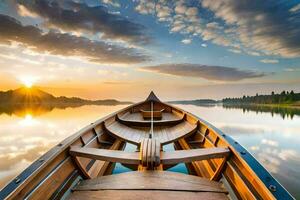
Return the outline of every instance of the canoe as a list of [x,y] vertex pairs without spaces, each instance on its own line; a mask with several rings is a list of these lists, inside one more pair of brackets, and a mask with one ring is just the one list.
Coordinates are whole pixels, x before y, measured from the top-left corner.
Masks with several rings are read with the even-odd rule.
[[[145,101],[131,105],[117,112],[98,120],[62,141],[38,159],[2,189],[0,193],[0,199],[274,199],[294,199],[284,187],[244,148],[237,142],[204,120],[192,114],[174,106],[160,101],[152,91]],[[172,172],[171,168],[179,164],[185,166],[188,173]],[[116,165],[122,165],[128,168],[128,172],[114,173]],[[128,145],[134,146],[133,150],[124,148]]]

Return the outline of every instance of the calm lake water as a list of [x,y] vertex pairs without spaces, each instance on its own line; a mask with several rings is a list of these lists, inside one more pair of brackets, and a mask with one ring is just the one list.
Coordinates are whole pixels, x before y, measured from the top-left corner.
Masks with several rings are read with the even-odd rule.
[[[216,106],[204,107],[192,105],[176,105],[204,119],[231,136],[250,151],[280,182],[283,186],[287,188],[295,197],[300,199],[300,116],[296,114],[291,117],[278,113],[264,111],[260,112],[236,108],[228,109],[221,106]],[[118,106],[85,106],[74,108],[43,110],[38,109],[34,111],[30,109],[17,112],[7,113],[0,113],[0,189],[11,179],[23,170],[41,155],[62,140],[88,124],[110,113],[119,110],[127,105],[120,105]],[[170,170],[185,172],[184,164],[175,167]],[[118,164],[115,173],[121,172],[127,169]],[[126,148],[135,148],[129,146]]]

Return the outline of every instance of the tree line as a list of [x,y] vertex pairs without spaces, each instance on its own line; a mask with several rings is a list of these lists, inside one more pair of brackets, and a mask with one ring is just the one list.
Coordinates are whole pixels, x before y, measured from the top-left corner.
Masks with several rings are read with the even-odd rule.
[[289,93],[289,91],[283,91],[280,93],[276,94],[273,92],[269,95],[259,95],[258,93],[254,96],[244,96],[240,98],[226,98],[222,100],[223,103],[228,104],[289,104],[294,103],[298,101],[300,101],[300,93],[295,93],[292,89]]

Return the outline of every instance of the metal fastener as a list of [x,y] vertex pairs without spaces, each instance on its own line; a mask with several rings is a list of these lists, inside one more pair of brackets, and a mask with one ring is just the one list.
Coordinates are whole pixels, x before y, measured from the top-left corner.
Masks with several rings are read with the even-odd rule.
[[16,184],[20,183],[21,179],[18,177],[16,177],[14,181],[15,181]]
[[270,191],[275,192],[276,190],[276,186],[274,185],[270,185],[269,187]]

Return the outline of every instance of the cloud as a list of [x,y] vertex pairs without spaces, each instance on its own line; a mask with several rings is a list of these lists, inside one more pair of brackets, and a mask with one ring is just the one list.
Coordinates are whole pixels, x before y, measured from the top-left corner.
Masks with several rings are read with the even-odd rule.
[[207,44],[203,43],[200,45],[205,48],[207,47]]
[[36,14],[29,11],[25,6],[18,4],[17,6],[17,10],[19,15],[25,17],[30,17],[35,18],[39,16],[37,15]]
[[115,7],[120,7],[120,3],[114,0],[102,0],[103,3],[111,5]]
[[181,42],[184,44],[191,44],[192,40],[190,39],[183,39]]
[[289,10],[290,12],[295,13],[293,12],[298,12],[300,9],[300,3],[296,5]]
[[179,14],[183,14],[187,11],[187,7],[185,5],[181,4],[179,6],[178,4],[175,8],[175,12]]
[[261,143],[264,144],[277,147],[278,146],[278,142],[273,140],[263,139],[262,139]]
[[191,16],[196,16],[198,13],[198,9],[195,7],[191,7],[187,9],[186,14],[186,15]]
[[166,19],[166,18],[170,17],[172,10],[167,6],[159,4],[156,4],[156,8],[155,6],[156,12],[158,14],[156,14],[158,18],[162,19]]
[[260,56],[261,54],[259,52],[251,51],[246,51],[247,54],[254,56]]
[[[18,6],[22,6],[32,13],[44,19],[45,21],[44,25],[50,28],[57,28],[64,31],[83,32],[95,34],[97,33],[101,34],[103,38],[123,40],[129,42],[146,44],[150,42],[151,38],[145,33],[146,27],[140,24],[131,21],[127,18],[115,13],[110,12],[106,7],[100,5],[92,7],[80,1],[74,1],[68,0],[64,1],[52,0],[41,0],[37,1],[19,1]],[[110,1],[106,0],[105,3],[112,3],[117,6],[114,1]]]
[[278,60],[274,59],[264,59],[260,60],[260,62],[270,64],[275,64],[279,62]]
[[139,4],[135,7],[135,10],[142,14],[153,14],[155,10],[155,3],[150,1],[145,0],[141,0],[140,2],[139,0]]
[[172,28],[171,31],[172,32],[180,32],[182,30],[186,27],[183,23],[174,23]]
[[[286,5],[282,5],[281,1],[275,2],[270,0],[266,0],[263,4],[258,0],[246,0],[242,1],[230,0],[221,0],[216,2],[209,0],[203,0],[201,3],[202,7],[208,9],[214,13],[215,17],[223,20],[229,28],[235,30],[236,33],[232,32],[231,42],[237,39],[239,43],[243,44],[243,46],[249,49],[261,51],[269,55],[279,55],[283,57],[300,57],[300,42],[299,38],[300,32],[300,26],[299,13],[290,12]],[[298,10],[297,7],[292,8],[292,11]]]
[[[201,40],[208,41],[221,46],[229,47],[229,49],[240,49],[241,51],[253,56],[270,55],[274,55],[289,58],[300,57],[300,42],[299,38],[300,32],[300,4],[291,3],[289,6],[280,1],[267,0],[262,4],[260,0],[245,0],[241,1],[231,0],[221,0],[216,2],[209,0],[203,0],[198,4],[187,1],[157,1],[149,3],[144,0],[142,1],[137,1],[136,9],[145,14],[157,14],[158,21],[162,21],[167,23],[171,33],[175,33],[185,35],[185,37],[200,37]],[[169,7],[168,11],[163,14],[158,14],[161,7]],[[137,8],[143,7],[146,11]],[[198,12],[199,9],[204,12]],[[148,4],[152,6],[145,6]]]
[[243,52],[241,50],[237,49],[229,49],[227,50],[233,53],[240,54]]
[[51,31],[46,33],[44,33],[38,28],[34,26],[24,26],[18,21],[12,17],[0,14],[0,43],[8,45],[12,44],[12,42],[16,42],[33,51],[55,55],[68,56],[75,56],[82,57],[91,62],[100,63],[127,63],[125,64],[140,63],[150,59],[148,57],[139,53],[135,49],[122,47],[114,45],[111,45],[101,41],[94,41],[84,37],[79,37],[64,33],[64,34]]
[[216,66],[212,66],[197,64],[191,64],[185,63],[187,64],[161,64],[161,65],[141,67],[140,69],[148,71],[155,72],[163,74],[179,76],[190,77],[203,78],[208,80],[227,81],[237,81],[250,78],[257,78],[265,76],[265,74],[263,73],[259,73],[251,71],[241,70],[231,67]]
[[289,72],[296,72],[300,71],[300,67],[290,67],[288,68],[284,68],[284,71]]

